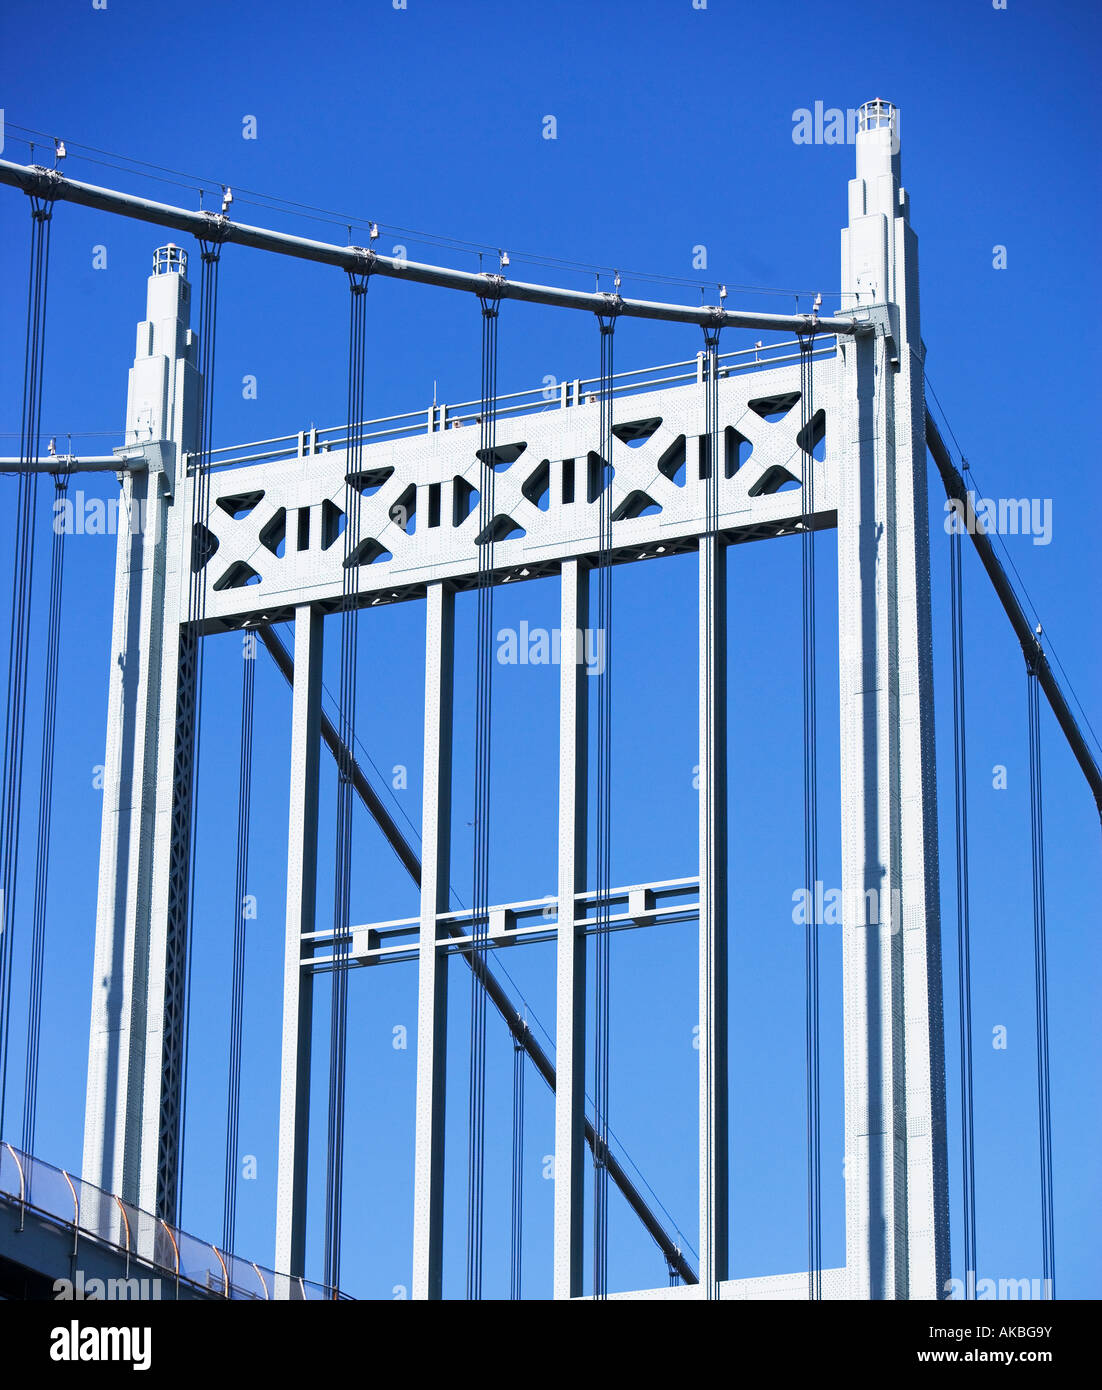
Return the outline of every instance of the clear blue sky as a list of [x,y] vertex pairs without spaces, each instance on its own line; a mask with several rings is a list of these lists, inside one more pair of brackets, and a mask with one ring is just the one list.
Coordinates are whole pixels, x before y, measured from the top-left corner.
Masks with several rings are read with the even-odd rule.
[[[1084,4],[930,0],[852,7],[646,0],[635,4],[369,3],[154,6],[120,0],[9,0],[3,15],[5,158],[27,161],[26,127],[200,177],[175,187],[70,156],[69,174],[190,206],[219,182],[349,214],[361,241],[368,218],[382,223],[381,250],[478,269],[477,257],[394,229],[409,228],[511,250],[515,274],[589,288],[593,277],[522,262],[522,252],[624,269],[624,293],[695,300],[696,290],[644,283],[629,271],[729,284],[731,303],[793,309],[793,296],[733,289],[735,285],[835,293],[852,148],[793,143],[793,112],[887,97],[902,107],[903,174],[919,239],[928,372],[987,495],[1052,499],[1052,544],[1007,537],[1010,553],[1094,727],[1102,729],[1101,608],[1093,530],[1102,495],[1094,459],[1099,358],[1090,283],[1096,259],[1098,11]],[[738,549],[731,559],[732,1266],[737,1275],[805,1268],[802,934],[791,922],[791,893],[802,882],[798,554],[789,541]],[[967,556],[979,1274],[1040,1276],[1025,680],[1016,643],[972,556]],[[38,1149],[47,1160],[79,1168],[100,818],[92,771],[103,759],[114,540],[82,535],[69,540]],[[1099,1181],[1099,827],[1084,781],[1044,716],[1057,1274],[1062,1297],[1102,1293]],[[614,880],[624,883],[695,873],[695,570],[680,559],[617,570]],[[219,445],[340,423],[345,406],[346,293],[343,275],[230,247],[223,258],[213,432]],[[613,938],[612,1128],[687,1238],[696,1244],[695,940],[691,926]],[[344,1286],[363,1297],[389,1297],[410,1278],[416,969],[408,964],[352,975]],[[220,1233],[241,639],[210,643],[202,748],[199,901],[183,1225],[213,1239]],[[121,442],[126,378],[157,230],[66,205],[54,217],[43,426],[92,453]],[[266,659],[259,665],[252,885],[260,913],[249,929],[241,1154],[256,1155],[257,1178],[239,1185],[239,1251],[272,1261],[289,693]],[[496,669],[493,885],[498,902],[554,892],[557,676],[532,666]],[[385,282],[370,295],[367,414],[383,415],[478,394],[478,308],[465,297]],[[361,624],[360,736],[379,770],[410,769],[397,804],[420,825],[420,608],[371,610]],[[583,317],[507,304],[501,316],[501,389],[597,372],[597,334]],[[954,1258],[959,1273],[959,1207],[946,539],[934,529]],[[28,220],[25,198],[0,195],[0,454],[18,453]],[[824,1262],[843,1262],[839,950],[824,943]],[[486,1290],[507,1293],[510,1042],[491,1017]],[[550,1292],[552,1102],[544,1086],[528,1077],[525,1292]],[[468,986],[455,968],[445,1291],[462,1295]],[[821,543],[823,880],[837,884],[837,665],[832,633],[833,538]],[[357,822],[353,917],[366,922],[416,912],[413,888],[365,814]],[[454,886],[470,900],[472,610],[461,602]],[[664,1283],[662,1259],[617,1198],[612,1214],[612,1288]],[[696,331],[631,322],[616,334],[620,369],[693,357]],[[510,951],[506,964],[533,1020],[553,1024],[554,952],[547,944]],[[325,1004],[319,1006],[310,1275],[321,1275]],[[557,585],[545,579],[500,594],[498,623],[556,624]],[[262,210],[237,191],[238,217],[344,242],[344,227]],[[319,920],[330,915],[334,779],[325,769]],[[23,868],[16,1000],[25,988],[33,859]],[[33,844],[36,755],[25,801],[25,846]],[[11,523],[0,526],[0,573],[10,573]],[[43,483],[39,551],[47,556],[49,483]],[[10,1090],[22,1095],[22,1044],[15,1042]],[[31,691],[41,688],[42,633],[37,633]],[[31,698],[30,749],[37,749],[39,699]],[[109,495],[111,481],[80,481],[85,494]],[[15,481],[4,479],[0,512],[13,508]],[[408,1050],[391,1046],[396,1025],[411,1030]],[[992,787],[994,764],[1008,767],[1007,789]],[[257,399],[242,399],[244,375],[257,376]]]

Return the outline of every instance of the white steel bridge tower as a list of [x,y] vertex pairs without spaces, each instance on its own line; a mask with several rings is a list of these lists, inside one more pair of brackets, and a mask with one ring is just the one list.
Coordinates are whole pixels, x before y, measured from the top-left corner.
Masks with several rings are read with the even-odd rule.
[[[612,906],[626,924],[651,925],[674,906],[696,910],[700,936],[700,1280],[652,1296],[808,1297],[808,1273],[731,1281],[728,1266],[728,1067],[727,1013],[726,548],[791,533],[803,523],[837,528],[843,865],[846,1265],[823,1273],[824,1298],[939,1298],[950,1275],[923,375],[916,241],[900,176],[897,112],[879,100],[861,108],[841,256],[844,313],[856,328],[815,343],[815,435],[825,431],[825,458],[812,461],[814,509],[790,486],[810,452],[800,437],[800,356],[734,354],[717,387],[720,432],[733,446],[718,477],[718,527],[708,530],[705,495],[711,466],[700,382],[618,397],[611,463],[612,544],[617,563],[690,552],[700,557],[700,873],[692,883],[625,885]],[[184,254],[171,246],[158,253],[129,387],[126,445],[146,461],[123,479],[124,512],[145,508],[147,525],[119,532],[84,1161],[86,1179],[172,1221],[178,1181],[186,901],[180,901],[192,826],[188,791],[195,713],[188,676],[188,593],[194,566],[204,583],[203,632],[293,620],[293,710],[287,786],[288,845],[276,1266],[290,1275],[304,1272],[312,982],[335,945],[315,920],[323,619],[342,596],[341,548],[331,544],[346,490],[346,453],[304,434],[289,455],[210,473],[209,546],[192,545],[191,523],[200,387]],[[420,912],[413,939],[379,923],[354,928],[349,964],[369,965],[404,950],[419,966],[415,1209],[411,1214],[415,1297],[440,1296],[447,984],[472,925],[448,909],[455,594],[479,573],[478,517],[467,504],[478,431],[447,429],[446,408],[434,406],[421,430],[362,445],[362,535],[371,540],[355,581],[362,605],[411,599],[423,605],[425,708]],[[496,481],[496,508],[514,532],[495,542],[495,582],[558,573],[562,589],[557,906],[552,918],[503,903],[492,912],[491,945],[554,938],[557,955],[554,1287],[558,1298],[581,1295],[586,1038],[586,944],[595,900],[586,863],[586,693],[574,643],[589,625],[589,572],[596,554],[598,500],[575,474],[597,437],[597,410],[566,383],[556,408],[499,425],[499,450],[514,452]],[[395,522],[396,510],[420,519],[415,529]]]

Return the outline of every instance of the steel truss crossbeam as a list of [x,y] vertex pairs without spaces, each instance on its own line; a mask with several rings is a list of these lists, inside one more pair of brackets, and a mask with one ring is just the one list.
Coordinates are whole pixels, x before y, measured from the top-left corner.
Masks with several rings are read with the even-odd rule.
[[[349,467],[345,449],[300,458],[251,464],[221,473],[211,480],[208,528],[215,543],[203,566],[206,587],[204,615],[207,631],[288,616],[308,589],[310,602],[330,608],[339,601],[345,572],[333,536],[343,505]],[[482,546],[475,503],[481,467],[473,431],[460,428],[365,446],[356,477],[364,488],[359,512],[365,551],[356,574],[356,602],[372,604],[423,598],[428,584],[441,579],[460,589],[475,583]],[[555,573],[569,556],[586,563],[594,556],[601,496],[591,448],[597,405],[530,415],[499,443],[504,466],[495,479],[495,509],[503,535],[494,542],[495,583]],[[617,562],[696,549],[705,526],[704,491],[708,457],[698,391],[677,386],[632,397],[624,438],[614,435],[607,490],[611,500],[613,557]],[[725,540],[745,541],[796,531],[805,520],[798,488],[800,457],[797,366],[785,365],[722,379],[718,391],[723,437],[718,523]],[[815,528],[835,525],[839,478],[824,460],[815,459]],[[828,434],[841,424],[833,405],[839,362],[833,358],[821,362],[819,427]],[[194,485],[195,478],[180,478],[181,492]]]

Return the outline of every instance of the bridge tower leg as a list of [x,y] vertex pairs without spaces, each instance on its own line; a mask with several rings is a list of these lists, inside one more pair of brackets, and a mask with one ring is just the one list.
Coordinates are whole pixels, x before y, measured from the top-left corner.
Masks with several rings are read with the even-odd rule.
[[165,703],[174,681],[176,625],[165,618],[178,610],[179,578],[172,498],[184,475],[187,454],[198,447],[199,382],[196,339],[189,326],[191,297],[184,252],[171,246],[158,250],[148,283],[146,319],[138,325],[136,357],[129,378],[126,430],[127,453],[144,452],[147,467],[126,472],[121,479],[106,751],[102,770],[103,808],[83,1162],[83,1176],[101,1187],[152,1210],[156,1175],[145,1163],[143,1137],[148,1120],[146,1074],[152,1064],[159,1071],[163,989],[150,951],[153,944],[155,858],[171,813],[172,724],[165,728]]
[[932,676],[932,652],[922,344],[919,321],[917,239],[909,224],[908,196],[900,185],[898,112],[886,102],[869,102],[859,112],[855,178],[849,183],[849,225],[842,233],[842,312],[866,308],[877,332],[841,342],[844,438],[839,458],[838,562],[845,1005],[844,1034],[848,1294],[861,1299],[938,1298],[950,1273]]

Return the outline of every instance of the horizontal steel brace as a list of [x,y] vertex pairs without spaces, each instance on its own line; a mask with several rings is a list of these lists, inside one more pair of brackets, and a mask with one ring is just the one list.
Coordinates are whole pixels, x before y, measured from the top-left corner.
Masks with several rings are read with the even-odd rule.
[[[612,913],[604,927],[598,927],[595,919],[577,913],[596,903],[596,893],[577,894],[573,928],[587,935],[602,930],[628,930],[662,923],[671,924],[697,919],[699,902],[677,900],[698,895],[696,878],[620,888],[609,894],[610,906],[624,904],[626,911]],[[554,897],[493,906],[489,908],[488,946],[500,948],[523,942],[552,940],[563,924]],[[415,958],[418,948],[416,939],[420,929],[420,918],[405,918],[351,926],[348,935],[351,942],[349,965],[354,967]],[[468,950],[474,941],[471,929],[475,914],[470,910],[437,914],[437,928],[440,948],[449,951]],[[330,928],[302,936],[316,949],[333,948],[336,938]],[[301,965],[322,974],[333,966],[336,957],[313,955],[302,958]]]
[[[625,904],[636,917],[653,916],[660,900],[690,897],[698,891],[699,879],[691,877],[621,887],[607,894],[608,905]],[[554,895],[538,898],[489,905],[488,912],[492,916],[497,913],[507,914],[516,919],[553,916],[558,917],[558,903]],[[407,917],[352,926],[351,931],[402,932],[418,932],[420,917]],[[598,896],[597,891],[589,890],[575,894],[575,925],[583,926],[587,924],[586,908],[596,907]],[[473,909],[461,908],[436,914],[438,922],[447,926],[449,930],[471,922],[476,915]],[[322,944],[333,939],[333,930],[328,928],[303,936]],[[578,916],[579,906],[583,915]]]

